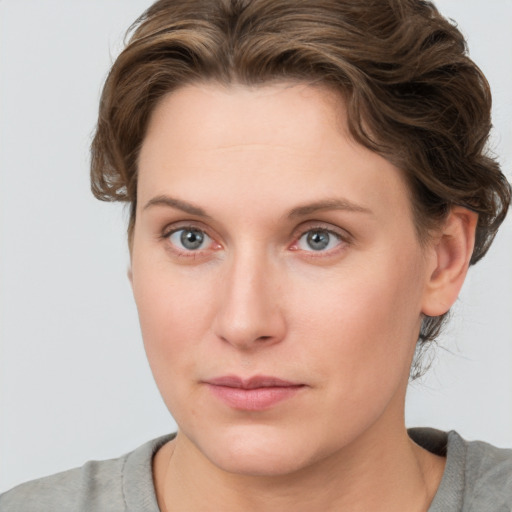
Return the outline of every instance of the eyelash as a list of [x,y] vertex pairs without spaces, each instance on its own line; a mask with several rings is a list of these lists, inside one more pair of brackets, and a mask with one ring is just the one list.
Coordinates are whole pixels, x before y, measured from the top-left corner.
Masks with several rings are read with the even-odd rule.
[[[323,224],[316,224],[300,228],[294,232],[293,236],[294,242],[287,247],[292,251],[302,251],[297,247],[301,239],[309,233],[314,232],[320,232],[325,233],[336,238],[338,242],[336,247],[328,250],[302,250],[305,256],[311,258],[315,258],[333,256],[347,247],[351,242],[349,233],[343,234]],[[210,239],[210,244],[216,244],[215,251],[223,247],[216,241],[214,237],[208,234],[208,230],[193,224],[188,224],[184,225],[174,226],[164,229],[159,238],[168,244],[166,245],[172,253],[179,257],[197,259],[204,255],[204,251],[210,250],[209,248],[205,249],[191,250],[181,250],[176,247],[176,244],[171,243],[170,238],[172,235],[181,231],[196,231],[202,233]]]
[[203,256],[205,249],[189,250],[184,249],[180,250],[175,244],[171,243],[170,238],[172,235],[181,231],[194,231],[202,233],[210,239],[210,243],[217,244],[215,250],[219,249],[222,247],[219,243],[215,241],[214,237],[210,236],[207,231],[202,227],[195,225],[185,224],[187,225],[174,226],[164,229],[159,238],[167,244],[167,248],[177,257],[196,259]]
[[312,258],[324,258],[337,255],[339,252],[344,250],[351,242],[349,234],[340,232],[329,227],[324,224],[316,224],[312,225],[308,225],[299,229],[293,237],[295,241],[289,246],[289,249],[295,251],[300,251],[301,249],[297,247],[301,239],[309,233],[319,232],[326,233],[330,236],[334,237],[337,241],[336,247],[326,250],[303,250],[305,257]]

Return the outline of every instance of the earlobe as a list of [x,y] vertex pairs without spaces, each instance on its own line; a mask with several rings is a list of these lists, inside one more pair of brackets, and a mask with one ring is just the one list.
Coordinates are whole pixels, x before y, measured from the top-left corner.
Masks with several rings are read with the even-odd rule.
[[447,312],[456,300],[464,281],[472,254],[475,241],[475,232],[478,219],[478,214],[463,207],[455,206],[451,210],[432,247],[432,264],[429,272],[423,304],[422,313],[428,316],[439,316]]

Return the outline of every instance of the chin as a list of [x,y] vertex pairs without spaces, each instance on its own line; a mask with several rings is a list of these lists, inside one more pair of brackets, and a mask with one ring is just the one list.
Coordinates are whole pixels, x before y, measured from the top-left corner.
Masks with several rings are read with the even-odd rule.
[[308,438],[299,439],[289,431],[266,425],[233,425],[221,432],[207,433],[192,441],[201,452],[213,464],[224,471],[231,473],[250,476],[284,476],[298,471],[311,464],[315,458],[312,452],[312,443],[308,443]]

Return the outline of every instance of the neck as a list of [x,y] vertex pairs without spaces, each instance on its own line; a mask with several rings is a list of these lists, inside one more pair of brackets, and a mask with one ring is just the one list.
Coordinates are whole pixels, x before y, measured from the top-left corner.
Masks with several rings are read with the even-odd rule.
[[326,458],[290,474],[266,476],[254,476],[229,473],[211,463],[186,436],[181,433],[155,457],[155,483],[160,509],[166,512],[185,510],[215,510],[265,512],[293,510],[298,512],[316,510],[330,511],[345,510],[355,512],[407,510],[413,512],[426,512],[441,479],[445,460],[430,453],[412,443],[404,427],[399,430],[395,428],[391,437],[389,432],[370,431],[361,439]]

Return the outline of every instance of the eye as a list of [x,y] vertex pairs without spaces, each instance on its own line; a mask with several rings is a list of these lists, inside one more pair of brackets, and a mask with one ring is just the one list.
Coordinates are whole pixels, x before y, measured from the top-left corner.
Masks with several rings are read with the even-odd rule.
[[312,229],[304,233],[299,239],[296,245],[298,249],[306,251],[316,251],[314,252],[327,251],[336,248],[342,241],[341,236],[333,232],[326,229],[320,229]]
[[207,248],[211,244],[212,240],[204,231],[196,228],[181,228],[170,233],[167,237],[171,244],[179,250],[190,251],[195,251]]

